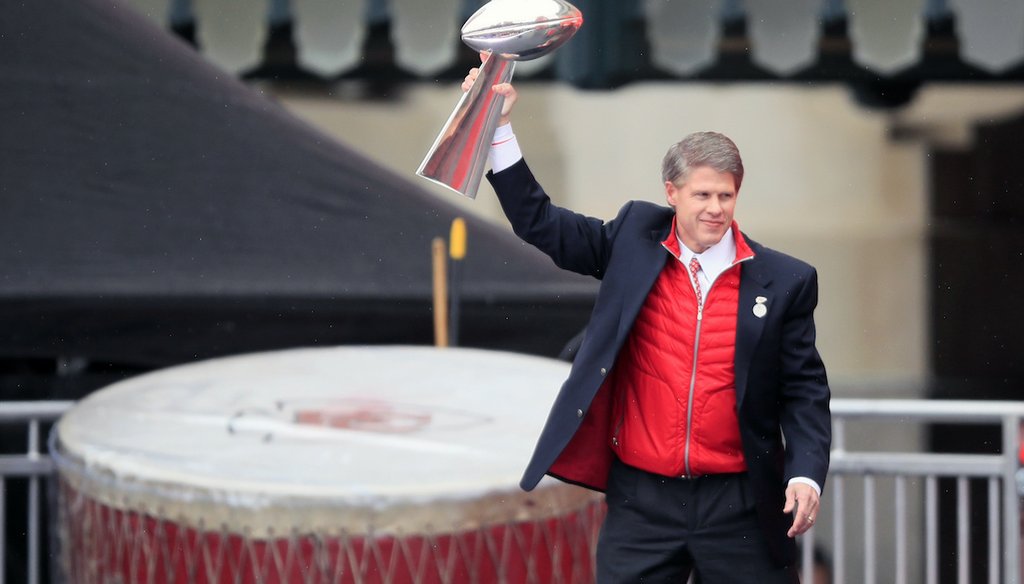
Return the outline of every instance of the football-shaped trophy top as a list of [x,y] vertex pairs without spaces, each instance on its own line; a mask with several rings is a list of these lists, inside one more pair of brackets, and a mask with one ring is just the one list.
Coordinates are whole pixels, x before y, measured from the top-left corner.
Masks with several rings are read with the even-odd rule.
[[550,53],[570,39],[584,22],[581,11],[565,0],[491,0],[472,15],[465,23],[461,31],[463,41],[476,51],[490,51],[506,59],[517,61],[525,61],[535,59]]

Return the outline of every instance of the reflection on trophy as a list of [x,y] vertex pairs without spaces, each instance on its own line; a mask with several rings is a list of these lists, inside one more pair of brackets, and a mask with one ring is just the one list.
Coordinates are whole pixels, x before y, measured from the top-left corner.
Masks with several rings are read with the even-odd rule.
[[474,85],[463,96],[419,167],[416,174],[474,199],[483,175],[490,143],[500,116],[504,98],[492,91],[493,85],[511,81],[515,62],[535,59],[552,52],[572,37],[583,23],[582,13],[566,0],[492,0],[470,17],[462,28],[462,40],[474,50],[491,53],[483,64]]

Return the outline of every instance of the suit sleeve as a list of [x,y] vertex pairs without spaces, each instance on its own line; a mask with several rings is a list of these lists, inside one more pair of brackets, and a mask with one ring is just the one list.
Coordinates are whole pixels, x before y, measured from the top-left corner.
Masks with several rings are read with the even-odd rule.
[[830,395],[825,368],[815,345],[815,327],[813,316],[818,297],[816,272],[812,269],[794,293],[794,299],[785,317],[781,357],[781,404],[780,421],[786,442],[785,457],[785,480],[800,476],[814,479],[823,489],[828,468],[831,442],[831,420],[829,406]]
[[602,278],[610,256],[612,244],[618,227],[631,204],[627,204],[615,219],[606,223],[599,219],[588,217],[554,205],[522,159],[515,164],[499,173],[488,173],[487,177],[494,188],[504,212],[517,236],[546,254],[561,268],[582,274]]

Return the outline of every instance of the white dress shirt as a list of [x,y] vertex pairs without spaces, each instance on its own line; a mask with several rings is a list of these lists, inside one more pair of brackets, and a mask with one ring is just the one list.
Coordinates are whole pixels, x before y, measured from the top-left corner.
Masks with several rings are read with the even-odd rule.
[[[737,248],[732,230],[730,227],[720,241],[701,253],[695,253],[687,247],[677,233],[677,240],[679,244],[680,252],[678,259],[684,266],[688,267],[692,258],[696,257],[701,268],[696,275],[700,283],[703,297],[706,297],[712,285],[717,278],[735,262]],[[691,285],[696,289],[692,278],[690,278]]]
[[492,171],[496,173],[508,168],[517,162],[522,158],[522,153],[512,129],[511,123],[500,126],[496,129],[488,157]]

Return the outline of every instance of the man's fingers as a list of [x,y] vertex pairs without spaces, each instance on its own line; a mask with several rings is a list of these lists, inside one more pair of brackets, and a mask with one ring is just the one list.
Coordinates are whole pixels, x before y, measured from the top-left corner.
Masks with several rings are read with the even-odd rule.
[[[499,122],[500,124],[504,124],[508,123],[510,114],[513,106],[517,98],[517,92],[513,85],[509,83],[500,83],[492,86],[492,91],[504,97],[504,101]],[[480,68],[472,68],[465,77],[461,85],[463,92],[467,92],[471,90],[478,78],[480,73]],[[485,62],[490,55],[488,52],[479,52],[481,62]]]
[[802,534],[812,527],[814,523],[808,522],[803,516],[797,516],[787,534],[791,538]]
[[794,492],[792,488],[786,490],[786,498],[785,505],[783,509],[783,513],[789,513],[793,510],[796,499]]
[[808,521],[813,523],[816,519],[819,503],[816,493],[809,491],[801,492],[797,497],[797,505],[800,514],[804,516]]
[[816,515],[819,507],[819,500],[817,492],[807,485],[801,484],[792,484],[786,490],[786,501],[783,512],[793,514],[793,523],[788,532],[788,537],[794,537],[803,533],[810,529],[817,519]]
[[788,532],[788,536],[792,538],[805,532],[813,525],[813,516],[806,512],[808,508],[807,504],[803,504],[798,499],[794,506],[794,515],[792,525]]
[[516,91],[513,86],[509,83],[502,83],[500,84],[495,84],[492,88],[495,92],[507,98],[513,95]]
[[472,68],[468,73],[464,79],[462,86],[462,90],[465,92],[471,88],[478,76],[480,71],[479,68]]

